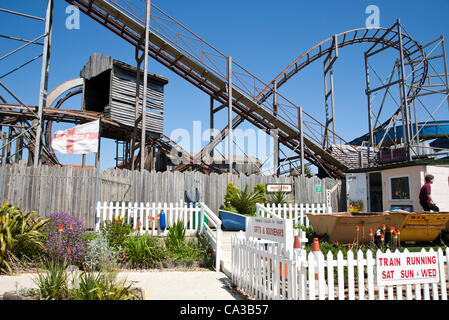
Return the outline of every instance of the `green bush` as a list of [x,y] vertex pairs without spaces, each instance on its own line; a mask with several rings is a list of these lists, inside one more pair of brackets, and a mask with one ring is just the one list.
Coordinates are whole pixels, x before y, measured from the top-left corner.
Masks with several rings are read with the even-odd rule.
[[168,250],[177,250],[181,248],[185,245],[185,237],[186,229],[184,226],[183,221],[177,221],[177,222],[173,224],[170,228],[166,238],[165,239],[165,244]]
[[85,265],[88,270],[95,270],[104,269],[111,270],[117,268],[118,256],[118,250],[110,246],[105,236],[101,233],[94,238],[89,241],[87,245],[87,252],[85,258]]
[[35,211],[30,212],[26,214],[22,213],[20,209],[8,203],[4,203],[0,209],[0,272],[12,272],[12,264],[17,263],[25,255],[31,255],[37,252],[44,248],[43,243],[45,236],[42,232],[42,229],[49,220],[40,218]]
[[44,273],[39,272],[37,278],[33,279],[33,280],[38,287],[39,298],[47,300],[59,300],[68,298],[68,291],[67,280],[68,278],[66,270],[66,265],[52,260],[48,260],[45,266],[46,270]]
[[156,238],[145,233],[141,235],[137,234],[132,234],[125,239],[123,253],[125,257],[124,259],[126,263],[128,263],[134,267],[152,267],[159,264],[166,259],[167,253],[162,243]]
[[251,193],[247,185],[243,190],[240,190],[234,186],[230,182],[227,187],[227,192],[225,196],[225,210],[230,210],[235,209],[239,214],[251,216],[255,214],[256,208],[256,203],[266,203],[265,191],[265,187],[262,185],[256,185]]
[[281,190],[279,190],[271,194],[268,201],[269,201],[269,203],[277,205],[281,204],[288,203],[290,202],[288,198],[288,193]]
[[135,300],[139,298],[132,288],[132,283],[129,283],[125,280],[117,280],[117,272],[109,272],[102,270],[97,272],[89,271],[82,272],[77,281],[77,286],[70,290],[70,298],[77,300]]
[[200,255],[199,260],[200,266],[209,268],[213,266],[215,262],[214,259],[214,251],[210,242],[208,238],[205,234],[200,234],[198,238],[197,246],[202,252],[201,257]]
[[105,221],[101,226],[100,231],[105,237],[107,239],[109,246],[114,247],[112,248],[118,249],[123,246],[126,238],[132,233],[133,229],[131,224],[126,223],[119,221]]
[[118,280],[116,272],[102,269],[98,271],[89,270],[83,272],[79,275],[75,274],[70,283],[66,265],[58,262],[48,261],[45,267],[47,269],[45,273],[39,273],[37,277],[33,280],[38,287],[37,291],[39,299],[50,300],[128,300],[139,298],[135,289],[132,289],[132,283],[128,284],[126,280]]

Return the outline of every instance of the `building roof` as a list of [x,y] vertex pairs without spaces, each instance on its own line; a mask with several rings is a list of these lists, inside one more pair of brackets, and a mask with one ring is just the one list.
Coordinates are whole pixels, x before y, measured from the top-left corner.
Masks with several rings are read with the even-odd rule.
[[[94,77],[107,70],[110,70],[114,66],[136,73],[137,68],[115,59],[107,55],[100,53],[93,53],[89,60],[80,72],[80,76],[85,79],[90,79]],[[148,72],[147,74],[149,78],[155,81],[159,82],[163,85],[168,84],[168,78]]]
[[397,168],[417,166],[426,165],[449,165],[449,159],[419,159],[421,160],[417,160],[397,163],[390,163],[374,167],[370,167],[347,170],[345,173],[356,173],[367,172],[380,171],[384,170]]

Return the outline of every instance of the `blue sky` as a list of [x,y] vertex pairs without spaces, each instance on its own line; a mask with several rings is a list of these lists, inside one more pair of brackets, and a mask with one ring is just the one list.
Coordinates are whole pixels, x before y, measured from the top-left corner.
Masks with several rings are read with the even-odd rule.
[[[154,4],[226,55],[232,56],[235,61],[265,82],[269,82],[297,57],[316,44],[336,33],[365,26],[366,15],[365,10],[368,5],[377,5],[380,10],[380,27],[389,27],[399,18],[406,29],[419,43],[424,44],[442,35],[449,39],[449,0],[411,1],[350,0],[342,1],[303,1],[231,0],[223,1],[191,0],[187,1],[175,0],[160,1],[154,0]],[[67,1],[55,0],[54,27],[50,64],[49,91],[62,82],[79,76],[79,72],[93,52],[100,52],[135,66],[134,47],[82,13],[79,30],[68,30],[65,26]],[[342,49],[340,58],[335,67],[334,79],[335,83],[336,125],[338,134],[348,141],[367,132],[367,119],[363,54],[368,45],[360,45]],[[176,129],[181,128],[193,132],[193,121],[201,121],[203,130],[209,126],[209,96],[150,58],[149,71],[169,78],[169,83],[165,89],[165,108],[164,133],[169,136]],[[281,93],[320,121],[324,121],[324,110],[322,62],[317,62],[299,74],[281,89]],[[1,80],[9,87],[27,104],[37,105],[38,100],[41,60],[37,60],[19,71]],[[0,34],[32,39],[44,32],[44,24],[0,12]],[[1,1],[0,7],[44,17],[46,1],[23,0],[19,1]],[[34,45],[0,62],[0,75],[39,54],[42,48]],[[104,138],[102,142],[101,165],[102,169],[114,166],[115,143]],[[18,42],[1,39],[1,55],[19,46]],[[224,109],[216,116],[216,128],[220,130],[226,125],[227,114]],[[60,160],[64,163],[81,164],[81,156],[64,156],[58,153]],[[80,98],[74,98],[65,103],[64,108],[80,109]],[[392,60],[386,57],[384,61],[379,61],[379,68],[388,70]],[[3,91],[0,92],[10,103],[14,100]],[[94,164],[94,155],[88,155],[88,164]],[[59,125],[60,130],[71,125]],[[252,128],[247,124],[241,128]],[[139,0],[132,0],[137,3],[143,3]]]

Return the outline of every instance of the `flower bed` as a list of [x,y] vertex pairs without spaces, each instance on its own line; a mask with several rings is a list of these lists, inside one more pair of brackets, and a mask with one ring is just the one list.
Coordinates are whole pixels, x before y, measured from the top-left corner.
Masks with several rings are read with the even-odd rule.
[[[11,235],[11,241],[0,254],[0,270],[4,273],[12,273],[17,270],[38,271],[35,279],[38,289],[27,289],[22,292],[6,293],[5,299],[99,299],[104,300],[139,299],[139,289],[125,282],[116,280],[115,276],[119,270],[170,269],[187,269],[210,268],[213,264],[212,249],[207,239],[202,237],[186,239],[184,226],[181,221],[172,226],[166,238],[155,237],[148,234],[141,234],[123,221],[118,219],[112,222],[105,222],[98,232],[88,232],[82,222],[65,212],[54,213],[43,219],[32,213],[25,215],[16,207],[6,204],[0,210],[0,230],[8,230],[10,221],[23,221],[26,227]],[[70,273],[70,269],[80,271],[75,275]]]

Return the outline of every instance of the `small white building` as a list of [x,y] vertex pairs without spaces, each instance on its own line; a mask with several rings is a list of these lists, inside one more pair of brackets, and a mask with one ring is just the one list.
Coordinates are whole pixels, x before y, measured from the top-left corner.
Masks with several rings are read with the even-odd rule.
[[348,211],[375,212],[389,211],[395,209],[401,209],[413,212],[422,212],[423,210],[419,202],[419,194],[421,186],[425,183],[425,174],[431,174],[435,177],[431,189],[431,197],[442,212],[449,212],[449,160],[419,160],[414,162],[390,164],[377,167],[363,168],[349,171],[346,175],[347,205]]

